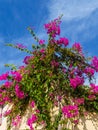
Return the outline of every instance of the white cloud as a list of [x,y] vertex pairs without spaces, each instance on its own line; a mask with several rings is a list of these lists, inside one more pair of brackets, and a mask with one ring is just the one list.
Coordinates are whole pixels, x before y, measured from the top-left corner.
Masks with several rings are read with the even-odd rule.
[[51,0],[51,1],[48,5],[49,15],[49,19],[53,19],[62,14],[64,14],[63,19],[63,20],[68,21],[74,19],[79,19],[87,16],[91,14],[93,10],[94,11],[97,7],[98,9],[98,0]]
[[74,42],[81,42],[81,44],[83,44],[89,40],[89,41],[93,39],[97,36],[98,32],[97,30],[98,24],[97,20],[98,12],[97,14],[98,6],[98,0],[49,0],[51,1],[47,4],[48,12],[49,12],[47,21],[54,20],[52,19],[56,18],[62,14],[63,14],[62,21],[63,28],[61,28],[61,35],[63,35],[69,38],[70,40],[70,45]]

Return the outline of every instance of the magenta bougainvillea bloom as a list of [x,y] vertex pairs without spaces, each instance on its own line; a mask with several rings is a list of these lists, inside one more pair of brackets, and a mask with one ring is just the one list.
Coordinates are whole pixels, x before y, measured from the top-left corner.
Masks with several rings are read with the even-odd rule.
[[78,76],[74,77],[76,78],[70,78],[70,85],[75,89],[77,86],[82,85],[83,85],[84,81],[84,79]]
[[6,88],[10,88],[13,83],[10,81],[6,81],[4,84],[4,85]]
[[89,100],[95,100],[96,98],[96,96],[92,94],[91,93],[88,97]]
[[92,68],[90,67],[86,67],[88,68],[85,68],[84,73],[86,73],[88,75],[93,76],[95,72],[96,71]]
[[8,116],[11,112],[11,110],[8,110],[4,112],[3,116]]
[[22,44],[18,43],[17,43],[16,46],[18,48],[25,49],[27,47]]
[[39,40],[39,44],[42,45],[45,43],[45,40]]
[[15,86],[15,93],[18,98],[23,99],[25,96],[24,92],[20,90],[20,88],[18,84]]
[[9,75],[9,72],[5,72],[7,73],[0,75],[0,80],[6,80]]
[[61,37],[58,41],[57,39],[57,44],[63,45],[62,44],[65,46],[67,46],[69,44],[69,40],[68,39],[64,37],[65,38]]
[[96,70],[97,73],[98,71],[98,57],[94,56],[92,59],[92,63],[91,64]]
[[33,126],[33,122],[34,124],[37,120],[37,116],[35,114],[31,114],[33,115],[29,118],[28,117],[27,124],[30,128],[30,130],[34,130]]
[[18,115],[13,119],[12,120],[12,126],[16,126],[14,127],[18,126],[21,120],[21,116],[19,115]]
[[98,86],[92,83],[90,84],[91,88],[91,92],[96,93],[94,94],[98,93]]
[[76,105],[80,105],[84,104],[84,98],[76,98],[78,99],[73,99],[73,101],[75,104]]
[[43,53],[41,54],[45,53],[45,49],[40,49],[40,53]]
[[82,48],[80,44],[81,43],[74,43],[72,47],[74,49],[79,52],[82,52]]
[[49,23],[44,25],[46,30],[47,30],[47,32],[49,35],[50,33],[52,37],[55,37],[56,35],[60,35],[60,28],[59,23],[60,23],[58,19],[55,19],[55,20]]
[[14,79],[18,82],[20,82],[22,79],[22,75],[17,71],[11,71],[11,73]]
[[23,63],[28,64],[29,63],[29,59],[32,58],[30,56],[26,56],[24,59]]
[[35,102],[33,100],[30,104],[30,105],[33,109],[35,106]]
[[63,106],[62,111],[62,112],[66,118],[72,118],[78,116],[79,113],[78,108],[76,105],[70,105],[66,106]]

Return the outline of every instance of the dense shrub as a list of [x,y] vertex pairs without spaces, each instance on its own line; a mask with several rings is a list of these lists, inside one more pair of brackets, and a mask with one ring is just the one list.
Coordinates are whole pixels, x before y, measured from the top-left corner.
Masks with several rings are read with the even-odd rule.
[[[23,61],[26,64],[16,69],[12,64],[12,69],[8,72],[5,73],[0,76],[0,81],[5,80],[4,84],[0,88],[0,106],[7,104],[12,104],[12,108],[3,114],[8,117],[8,129],[10,130],[11,126],[17,126],[20,122],[23,116],[25,116],[26,111],[30,105],[32,115],[27,119],[27,124],[30,128],[30,130],[33,130],[33,123],[41,124],[45,125],[46,130],[57,130],[59,125],[65,124],[62,129],[66,129],[66,124],[69,119],[73,124],[77,124],[79,119],[81,115],[85,115],[84,113],[88,111],[93,112],[98,112],[98,86],[93,83],[94,74],[98,71],[98,57],[89,58],[84,55],[83,50],[79,42],[74,43],[70,49],[68,46],[70,41],[65,37],[60,37],[60,29],[61,17],[60,17],[44,25],[48,35],[48,43],[44,40],[37,38],[33,30],[29,27],[28,29],[32,35],[39,45],[32,45],[33,50],[31,51],[21,44],[8,44],[6,45],[11,46],[29,54],[25,57]],[[51,114],[51,110],[56,107],[58,108],[58,114],[54,115],[54,120],[52,120]],[[88,78],[90,86],[83,85]],[[10,65],[5,65],[8,66]]]

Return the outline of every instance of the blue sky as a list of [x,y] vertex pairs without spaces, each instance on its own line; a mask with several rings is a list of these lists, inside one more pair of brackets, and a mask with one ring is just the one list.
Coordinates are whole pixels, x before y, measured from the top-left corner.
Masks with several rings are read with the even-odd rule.
[[5,46],[5,43],[21,43],[25,45],[29,48],[31,47],[32,43],[34,43],[34,41],[32,37],[27,30],[28,25],[29,26],[33,26],[37,35],[38,35],[40,39],[46,39],[45,30],[44,32],[43,24],[46,23],[51,20],[58,17],[59,15],[63,14],[62,22],[61,26],[62,30],[62,36],[63,36],[67,37],[70,41],[70,45],[75,42],[79,42],[81,43],[83,47],[85,52],[88,52],[88,55],[93,55],[91,56],[97,55],[98,57],[98,42],[97,44],[98,38],[98,0],[0,0],[0,74],[1,74],[7,70],[4,68],[4,64],[9,63],[11,64],[22,65],[23,57],[27,54],[24,54],[21,52],[12,48],[8,47]]

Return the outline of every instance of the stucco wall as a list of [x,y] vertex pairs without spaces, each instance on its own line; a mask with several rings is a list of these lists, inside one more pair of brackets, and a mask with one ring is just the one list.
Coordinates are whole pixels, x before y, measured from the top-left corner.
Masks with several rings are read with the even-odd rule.
[[[98,130],[98,115],[96,114],[90,114],[85,117],[86,118],[82,117],[80,118],[80,122],[77,126],[73,128],[73,127],[70,123],[69,121],[69,124],[66,126],[72,130]],[[12,128],[11,130],[24,130],[29,127],[26,125],[26,120],[27,116],[31,113],[27,112],[27,115],[26,113],[25,118],[24,116],[21,122],[21,125],[20,126],[16,128]],[[0,118],[1,123],[0,130],[6,130],[7,126],[7,122],[6,121],[7,119],[3,117],[2,120]],[[5,111],[9,108],[9,106],[5,106],[3,110],[3,114],[4,112]],[[39,130],[43,130],[45,129],[41,127],[43,126],[39,126],[38,129]],[[59,129],[60,130],[62,130],[60,126]],[[1,113],[1,109],[0,111]]]

